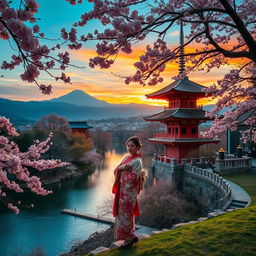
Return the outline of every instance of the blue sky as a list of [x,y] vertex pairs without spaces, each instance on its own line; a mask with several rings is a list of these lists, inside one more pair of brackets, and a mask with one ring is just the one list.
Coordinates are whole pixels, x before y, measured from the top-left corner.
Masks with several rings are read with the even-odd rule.
[[[171,64],[168,71],[165,76],[165,82],[161,85],[154,87],[143,87],[140,85],[125,85],[123,80],[112,75],[111,72],[119,74],[133,74],[134,69],[132,64],[138,59],[139,53],[143,53],[143,47],[147,44],[144,42],[137,46],[132,55],[123,55],[118,59],[116,64],[109,70],[91,69],[87,66],[89,58],[96,56],[93,44],[88,42],[80,51],[71,51],[71,59],[72,63],[82,67],[78,69],[71,67],[66,70],[67,74],[71,76],[72,81],[72,85],[54,81],[49,76],[42,73],[41,77],[38,79],[39,83],[53,84],[53,93],[49,96],[42,95],[35,84],[22,82],[19,76],[22,71],[22,67],[16,69],[11,71],[0,71],[4,76],[0,81],[0,97],[15,100],[44,100],[63,95],[73,90],[78,89],[83,90],[92,96],[113,103],[152,103],[152,101],[146,99],[144,95],[150,93],[163,87],[172,82],[171,77],[177,74],[177,66]],[[77,21],[84,12],[90,10],[92,5],[86,1],[81,5],[72,6],[67,1],[61,0],[39,0],[40,6],[39,13],[35,16],[40,18],[39,25],[48,38],[56,39],[60,37],[60,31],[62,27],[70,29],[72,24]],[[8,60],[13,53],[11,49],[8,41],[0,40],[0,45],[1,53],[0,62],[5,59]],[[209,79],[209,74],[205,75],[195,72],[192,77],[195,82],[206,84],[210,84],[213,80]],[[174,27],[168,34],[169,43],[173,46],[177,45],[179,38],[178,32],[178,27]],[[84,33],[92,32],[96,28],[100,28],[99,21],[92,21],[79,30]],[[219,71],[211,73],[214,77],[219,76]],[[56,41],[48,41],[46,42],[54,45]]]

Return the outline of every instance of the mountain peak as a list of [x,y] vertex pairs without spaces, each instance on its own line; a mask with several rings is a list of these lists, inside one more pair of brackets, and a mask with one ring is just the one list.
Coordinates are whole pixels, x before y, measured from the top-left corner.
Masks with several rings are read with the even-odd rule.
[[75,105],[80,106],[100,107],[106,107],[110,105],[110,104],[104,101],[100,100],[97,99],[91,96],[82,90],[74,90],[64,95],[57,98],[54,98],[48,101],[49,102],[61,102]]
[[89,95],[87,93],[82,90],[77,89],[75,90],[74,90],[70,92],[67,94],[65,95],[72,95],[70,94],[75,95],[73,94],[81,95],[85,95],[83,94]]

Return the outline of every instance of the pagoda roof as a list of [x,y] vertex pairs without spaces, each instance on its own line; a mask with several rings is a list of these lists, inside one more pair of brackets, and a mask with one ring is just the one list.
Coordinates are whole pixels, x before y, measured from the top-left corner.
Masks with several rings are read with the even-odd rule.
[[145,117],[143,118],[147,121],[158,121],[175,118],[190,119],[201,119],[203,120],[208,119],[205,115],[206,111],[202,110],[204,109],[196,108],[178,108],[174,109],[168,109],[161,112],[160,113]]
[[182,78],[184,79],[174,81],[174,82],[167,86],[153,93],[145,95],[148,98],[163,99],[170,95],[171,92],[176,91],[177,91],[185,93],[191,93],[195,94],[199,96],[204,96],[205,94],[204,90],[202,90],[208,87],[203,86],[188,79],[188,77]]
[[88,121],[69,121],[69,123],[70,127],[74,129],[74,128],[78,128],[89,129],[94,127],[88,125],[87,122]]

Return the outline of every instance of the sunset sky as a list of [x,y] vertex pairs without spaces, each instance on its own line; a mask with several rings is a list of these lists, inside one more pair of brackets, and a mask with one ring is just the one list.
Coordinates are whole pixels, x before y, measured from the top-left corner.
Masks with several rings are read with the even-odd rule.
[[[38,82],[53,85],[53,93],[50,95],[42,95],[35,84],[27,83],[21,81],[19,76],[22,69],[11,71],[1,71],[0,75],[5,75],[0,80],[0,97],[15,100],[29,101],[32,100],[44,100],[61,96],[76,89],[79,89],[98,99],[117,104],[130,103],[163,104],[160,102],[146,99],[144,95],[160,89],[168,85],[174,80],[170,79],[178,73],[178,69],[177,65],[169,64],[164,75],[164,82],[160,85],[152,87],[146,86],[146,87],[136,84],[126,85],[122,79],[112,74],[122,75],[133,74],[134,70],[133,63],[137,61],[148,42],[144,42],[144,44],[137,45],[133,53],[129,55],[121,54],[114,65],[110,69],[104,70],[97,68],[93,69],[89,68],[88,63],[89,58],[96,56],[95,49],[92,44],[85,45],[80,51],[71,51],[71,59],[72,63],[82,68],[76,68],[70,67],[65,71],[72,78],[72,84],[65,84],[61,82],[55,82],[49,76],[42,74]],[[82,5],[72,6],[63,0],[57,0],[53,1],[47,0],[39,0],[41,7],[37,17],[41,18],[40,24],[42,33],[44,31],[48,38],[59,38],[59,32],[62,27],[70,28],[70,24],[78,20],[81,14],[85,11],[90,9],[90,5],[86,3]],[[189,78],[195,82],[208,86],[222,77],[230,67],[227,67],[220,70],[215,70],[210,73],[200,72],[190,73]],[[8,41],[0,40],[0,45],[1,53],[0,62],[5,59],[8,61],[12,53]],[[177,45],[179,40],[179,31],[178,27],[174,27],[168,34],[169,47],[173,47]],[[91,31],[99,25],[96,21],[90,23],[87,27],[82,28],[85,34]],[[69,10],[68,14],[65,10]],[[51,42],[56,44],[56,41]]]

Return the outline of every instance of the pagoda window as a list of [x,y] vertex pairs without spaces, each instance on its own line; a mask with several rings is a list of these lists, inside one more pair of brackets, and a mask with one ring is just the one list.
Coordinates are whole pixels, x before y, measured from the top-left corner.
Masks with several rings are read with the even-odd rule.
[[187,132],[187,131],[186,127],[182,127],[181,130],[181,134],[186,134]]
[[185,109],[187,106],[187,102],[185,100],[184,105]]
[[171,128],[168,128],[168,134],[171,134],[172,130]]
[[178,134],[178,127],[176,127],[175,130],[175,134]]
[[193,101],[190,102],[190,107],[195,107],[195,105]]
[[191,130],[191,134],[196,134],[197,132],[197,131],[196,127],[192,127]]

